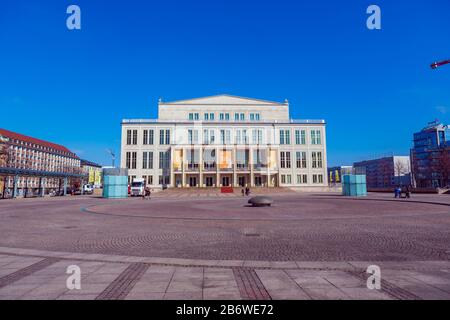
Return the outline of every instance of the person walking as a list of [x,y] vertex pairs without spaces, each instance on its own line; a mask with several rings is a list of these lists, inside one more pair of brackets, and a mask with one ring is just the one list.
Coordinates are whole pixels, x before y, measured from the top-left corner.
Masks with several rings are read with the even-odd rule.
[[250,189],[251,188],[247,187],[246,186],[245,191],[246,196],[249,196],[250,194]]
[[412,186],[408,185],[406,187],[406,198],[407,198],[409,199],[411,195],[411,187]]

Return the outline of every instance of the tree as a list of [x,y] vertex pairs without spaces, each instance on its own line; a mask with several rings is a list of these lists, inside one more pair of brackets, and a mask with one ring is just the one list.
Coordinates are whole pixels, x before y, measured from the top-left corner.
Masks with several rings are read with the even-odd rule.
[[397,178],[398,185],[399,184],[401,184],[401,177],[409,173],[410,171],[410,166],[408,162],[402,161],[399,159],[397,159],[394,164],[394,174]]

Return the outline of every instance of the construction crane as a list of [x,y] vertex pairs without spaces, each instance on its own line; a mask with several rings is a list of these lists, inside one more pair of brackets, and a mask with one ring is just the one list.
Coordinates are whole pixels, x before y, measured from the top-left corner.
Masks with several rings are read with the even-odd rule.
[[434,63],[430,65],[432,69],[437,69],[437,68],[446,64],[450,64],[450,60],[443,60],[445,61],[438,62],[434,62]]
[[107,151],[110,155],[112,160],[112,167],[115,167],[115,158],[116,160],[115,152],[111,149],[107,149]]

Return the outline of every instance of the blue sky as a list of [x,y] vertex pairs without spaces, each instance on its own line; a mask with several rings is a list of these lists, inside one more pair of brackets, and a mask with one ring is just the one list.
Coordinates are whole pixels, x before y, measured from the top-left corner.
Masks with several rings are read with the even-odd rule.
[[[87,159],[105,164],[110,163],[106,148],[120,149],[120,122],[122,118],[156,118],[158,96],[168,101],[223,93],[279,101],[290,100],[292,118],[312,119],[323,118],[328,122],[328,165],[350,164],[354,161],[387,153],[408,154],[413,132],[437,118],[446,123],[450,122],[450,65],[432,71],[428,65],[436,60],[450,58],[450,4],[449,0],[407,1],[342,1],[232,0],[150,1],[139,0],[118,1],[82,0],[62,1],[2,0],[0,7],[0,127],[63,144]],[[380,5],[382,12],[382,30],[369,31],[366,27],[366,8],[371,4]],[[70,32],[66,27],[66,9],[72,3],[81,7],[82,30]]]

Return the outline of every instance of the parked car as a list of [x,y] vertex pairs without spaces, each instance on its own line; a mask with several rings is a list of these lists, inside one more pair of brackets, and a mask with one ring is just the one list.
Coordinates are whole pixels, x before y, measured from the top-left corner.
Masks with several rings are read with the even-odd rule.
[[94,190],[93,186],[90,184],[85,184],[83,187],[83,194],[93,194]]

